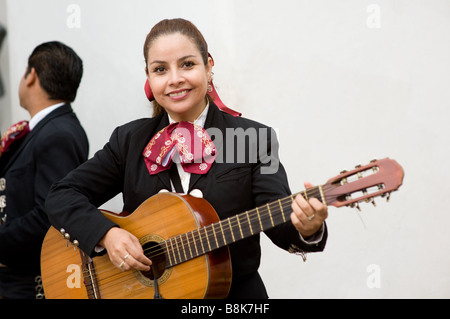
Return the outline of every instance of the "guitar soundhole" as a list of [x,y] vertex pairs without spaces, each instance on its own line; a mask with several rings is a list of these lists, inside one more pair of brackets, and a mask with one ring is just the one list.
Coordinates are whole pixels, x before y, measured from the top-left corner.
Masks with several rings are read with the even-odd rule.
[[147,272],[141,272],[144,276],[152,280],[160,278],[163,274],[165,270],[166,263],[164,250],[159,244],[155,242],[149,242],[143,245],[144,253],[152,262],[151,270]]
[[140,242],[143,248],[145,254],[148,258],[152,260],[152,265],[150,271],[145,272],[135,270],[134,273],[135,277],[143,284],[146,286],[153,287],[154,285],[154,279],[156,278],[159,285],[163,284],[169,278],[173,268],[166,268],[166,256],[164,248],[158,243],[164,242],[164,238],[160,236],[154,234],[150,234],[140,238]]

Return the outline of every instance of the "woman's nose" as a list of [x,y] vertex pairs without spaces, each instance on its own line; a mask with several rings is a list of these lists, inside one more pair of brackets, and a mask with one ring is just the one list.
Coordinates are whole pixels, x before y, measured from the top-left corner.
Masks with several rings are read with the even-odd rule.
[[181,71],[179,70],[171,70],[170,74],[169,75],[169,85],[177,86],[185,81],[184,77]]

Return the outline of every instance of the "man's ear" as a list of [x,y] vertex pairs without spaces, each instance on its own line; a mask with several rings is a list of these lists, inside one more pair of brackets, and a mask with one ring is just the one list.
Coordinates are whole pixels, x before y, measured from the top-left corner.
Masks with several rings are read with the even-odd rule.
[[36,68],[31,68],[31,70],[27,70],[27,73],[25,75],[25,82],[27,86],[30,86],[34,84],[38,79],[37,73],[35,69]]

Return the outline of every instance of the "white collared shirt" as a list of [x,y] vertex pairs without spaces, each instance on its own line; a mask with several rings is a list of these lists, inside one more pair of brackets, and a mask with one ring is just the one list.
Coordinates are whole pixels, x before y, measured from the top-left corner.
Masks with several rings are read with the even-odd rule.
[[34,115],[29,122],[29,127],[30,131],[44,118],[50,113],[56,109],[67,103],[63,102],[45,108]]

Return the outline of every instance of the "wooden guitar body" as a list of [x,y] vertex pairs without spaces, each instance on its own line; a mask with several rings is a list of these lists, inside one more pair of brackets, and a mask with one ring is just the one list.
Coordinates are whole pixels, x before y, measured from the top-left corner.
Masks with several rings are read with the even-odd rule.
[[[49,299],[67,299],[74,298],[78,299],[97,298],[109,299],[142,298],[149,299],[155,297],[154,281],[138,271],[122,271],[113,265],[106,254],[89,260],[87,256],[83,256],[83,252],[66,241],[58,230],[52,227],[45,238],[41,254],[42,276],[45,295]],[[172,193],[161,193],[150,198],[140,205],[136,211],[125,217],[114,215],[108,212],[103,212],[105,216],[140,239],[142,246],[154,245],[167,239],[210,224],[219,220],[216,213],[206,200],[186,195],[182,196]],[[161,296],[167,299],[223,298],[227,296],[231,283],[231,262],[229,256],[228,247],[222,247],[208,253],[186,261],[175,266],[166,268],[158,279],[158,289]]]

